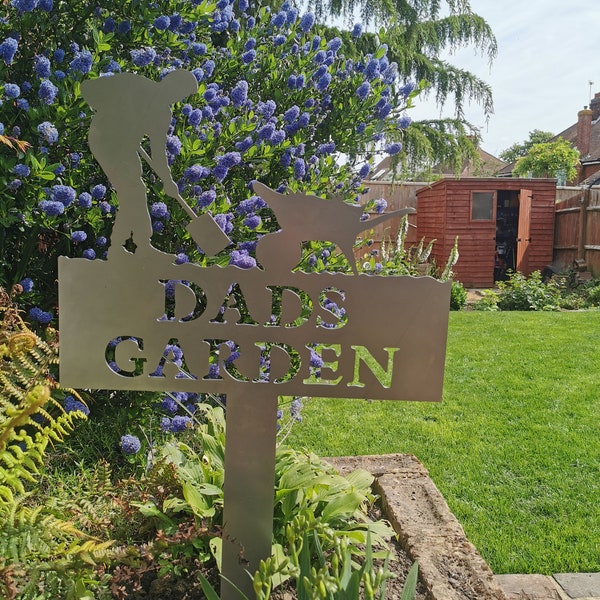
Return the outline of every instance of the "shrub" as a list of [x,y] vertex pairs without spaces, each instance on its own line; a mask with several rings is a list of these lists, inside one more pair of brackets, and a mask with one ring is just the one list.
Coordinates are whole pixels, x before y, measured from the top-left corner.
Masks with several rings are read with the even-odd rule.
[[[142,474],[113,483],[109,465],[99,462],[92,473],[73,474],[51,495],[50,508],[56,512],[73,511],[84,524],[87,535],[114,538],[114,549],[104,555],[104,567],[88,565],[90,582],[105,572],[108,576],[95,584],[104,583],[125,595],[160,583],[166,598],[168,593],[183,586],[191,593],[197,586],[196,574],[204,572],[217,579],[215,559],[221,556],[221,540],[226,422],[222,408],[205,406],[193,415],[194,425],[177,437],[171,435],[156,442],[147,470]],[[387,541],[394,532],[386,521],[372,519],[374,496],[372,490],[373,476],[360,469],[343,477],[315,455],[282,445],[278,447],[275,472],[274,552],[254,575],[256,598],[269,599],[272,588],[279,582],[311,576],[311,585],[318,588],[324,580],[333,594],[339,588],[338,597],[359,598],[341,595],[350,578],[370,584],[376,591],[392,574],[385,563],[372,564],[368,559],[372,548],[380,559],[389,556]]]
[[580,293],[576,292],[568,292],[570,293],[563,294],[560,300],[560,308],[566,310],[578,310],[586,308],[589,304],[585,296]]
[[[84,591],[82,572],[86,570],[85,561],[93,561],[96,553],[103,554],[109,546],[87,536],[61,511],[52,511],[43,492],[34,498],[35,491],[39,488],[40,473],[49,445],[57,445],[67,437],[80,419],[85,419],[88,409],[74,391],[60,387],[50,373],[58,360],[57,338],[50,336],[44,341],[26,326],[7,293],[0,288],[0,598],[16,598],[17,590],[23,593],[18,598],[47,598],[68,597],[67,589],[78,586]],[[40,588],[45,588],[46,594],[40,596]]]
[[467,300],[467,291],[462,284],[458,281],[453,280],[452,283],[450,303],[450,310],[460,310],[465,307]]
[[481,295],[482,297],[473,304],[473,309],[479,311],[499,311],[498,305],[499,297],[498,293],[493,290],[482,290]]
[[558,310],[560,299],[560,292],[554,281],[543,283],[541,271],[535,271],[528,277],[518,272],[509,272],[508,281],[498,282],[499,294],[498,309],[503,310],[518,310],[525,311],[548,310]]
[[588,305],[593,306],[600,306],[600,285],[596,285],[588,290],[587,291],[587,301]]
[[[167,149],[172,174],[182,197],[198,215],[209,211],[230,237],[234,244],[215,257],[204,256],[184,229],[189,219],[182,207],[164,196],[160,182],[147,177],[149,204],[161,207],[153,212],[153,245],[183,261],[252,266],[257,238],[279,228],[272,212],[252,194],[248,184],[256,178],[273,189],[283,188],[355,202],[364,190],[361,177],[388,133],[400,136],[407,121],[398,118],[416,93],[387,58],[384,44],[372,55],[362,56],[348,33],[338,37],[319,29],[310,13],[302,15],[286,1],[275,14],[267,6],[249,7],[247,1],[222,0],[216,4],[196,0],[144,3],[106,1],[100,6],[63,0],[51,2],[7,2],[0,27],[0,91],[4,91],[0,114],[0,284],[7,288],[24,281],[23,303],[40,325],[53,322],[55,311],[58,255],[103,259],[108,248],[118,199],[87,146],[86,138],[92,112],[80,93],[83,81],[128,70],[156,81],[178,67],[194,72],[199,85],[198,93],[175,105]],[[348,262],[328,246],[326,252],[308,251],[306,268],[313,269],[309,260],[318,255],[321,267],[349,271]],[[373,78],[363,69],[366,62],[376,65]],[[344,164],[334,158],[339,151],[350,158]]]

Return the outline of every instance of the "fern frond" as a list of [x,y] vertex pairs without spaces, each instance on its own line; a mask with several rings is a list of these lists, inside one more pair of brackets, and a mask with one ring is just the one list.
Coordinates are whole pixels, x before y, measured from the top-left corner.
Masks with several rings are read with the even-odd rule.
[[[66,413],[61,404],[52,395],[59,387],[51,375],[51,367],[58,363],[58,349],[56,341],[52,338],[48,341],[42,339],[27,327],[16,308],[12,305],[7,294],[0,294],[0,502],[14,502],[13,493],[24,494],[25,484],[35,482],[39,468],[42,464],[48,442],[61,442],[73,430],[75,420],[86,416],[80,412]],[[73,390],[68,391],[79,397]]]
[[[107,560],[112,542],[101,541],[83,532],[71,521],[49,510],[44,504],[29,506],[36,498],[27,494],[27,487],[38,480],[39,470],[43,463],[48,444],[62,441],[74,428],[76,420],[87,417],[80,411],[66,412],[59,400],[66,391],[85,403],[74,390],[60,387],[52,376],[52,368],[58,364],[58,347],[56,339],[43,340],[28,328],[11,302],[9,296],[0,289],[0,595],[18,590],[25,597],[35,597],[38,581],[43,582],[44,589],[56,588],[56,597],[63,597],[62,573],[70,569]],[[58,391],[58,398],[53,395]]]

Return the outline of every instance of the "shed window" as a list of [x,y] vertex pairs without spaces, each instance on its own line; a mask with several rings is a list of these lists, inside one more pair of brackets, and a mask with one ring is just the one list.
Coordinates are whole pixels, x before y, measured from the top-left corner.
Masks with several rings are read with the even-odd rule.
[[494,192],[472,192],[471,203],[471,220],[493,220],[494,196]]

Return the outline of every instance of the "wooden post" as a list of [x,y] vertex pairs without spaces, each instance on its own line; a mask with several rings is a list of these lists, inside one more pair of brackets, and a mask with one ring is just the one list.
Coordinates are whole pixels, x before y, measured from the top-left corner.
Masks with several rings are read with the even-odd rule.
[[590,188],[585,188],[582,192],[580,210],[579,228],[578,243],[577,258],[585,261],[586,257],[586,252],[585,247],[587,239],[587,211],[590,201]]

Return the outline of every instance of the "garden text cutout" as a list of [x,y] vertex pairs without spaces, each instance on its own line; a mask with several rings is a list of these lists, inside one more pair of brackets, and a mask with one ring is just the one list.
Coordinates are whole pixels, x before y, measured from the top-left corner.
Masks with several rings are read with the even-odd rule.
[[[196,214],[181,197],[171,175],[166,155],[166,140],[173,104],[197,92],[197,82],[190,72],[178,69],[156,82],[128,72],[83,82],[82,93],[94,111],[88,144],[115,189],[118,205],[107,260],[59,257],[60,343],[60,384],[77,388],[226,394],[226,440],[222,571],[224,578],[251,596],[252,582],[250,575],[271,552],[277,412],[279,395],[394,400],[441,401],[451,283],[426,277],[358,275],[351,250],[358,233],[377,221],[361,221],[362,207],[302,194],[280,194],[255,181],[253,190],[273,209],[281,230],[262,237],[257,246],[258,266],[250,269],[175,263],[176,257],[154,248],[150,242],[152,230],[142,166],[144,160],[162,181],[165,193],[181,203],[190,218],[188,232],[207,255],[215,255],[231,243],[209,213]],[[328,241],[336,243],[353,267],[353,274],[297,272],[303,241]],[[221,599],[238,598],[232,584],[223,581]],[[150,145],[148,151],[140,146],[147,135]],[[310,366],[316,353],[320,367]]]

